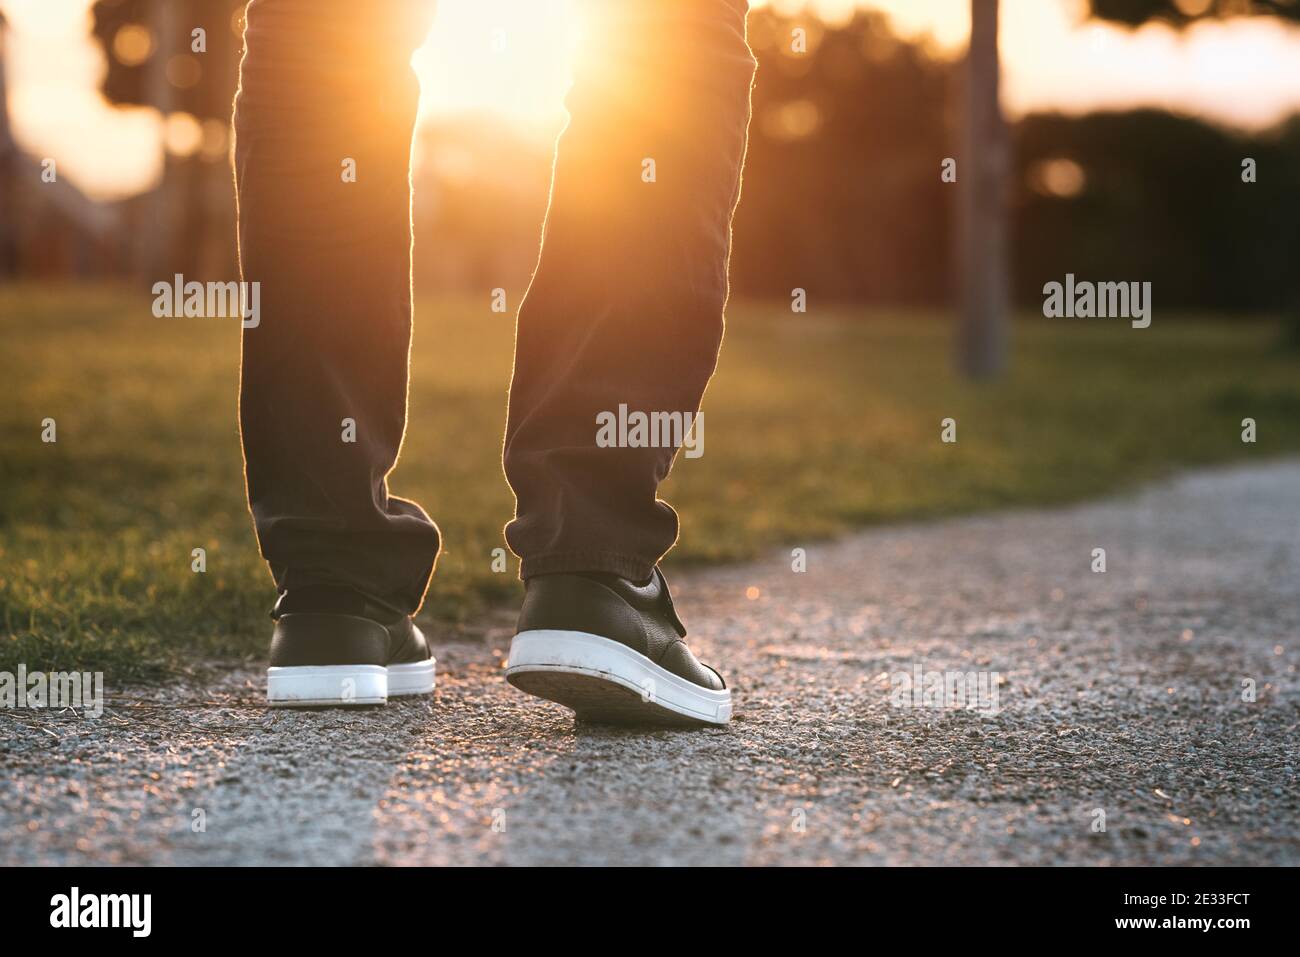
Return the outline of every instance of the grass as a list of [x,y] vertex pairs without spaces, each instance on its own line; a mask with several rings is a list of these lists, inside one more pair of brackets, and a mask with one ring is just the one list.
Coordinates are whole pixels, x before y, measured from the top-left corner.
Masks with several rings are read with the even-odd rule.
[[[949,326],[917,315],[863,315],[849,308],[796,317],[775,306],[733,303],[720,369],[706,399],[705,455],[682,460],[662,493],[682,514],[683,537],[668,564],[744,559],[779,543],[795,546],[866,524],[1015,505],[1043,505],[1094,496],[1189,465],[1262,458],[1300,449],[1300,356],[1279,350],[1277,325],[1158,316],[1147,331],[1113,321],[1024,319],[1015,328],[1012,372],[996,385],[972,385],[951,376]],[[110,681],[158,677],[194,655],[264,655],[273,589],[257,553],[244,502],[235,408],[238,332],[232,320],[155,319],[148,298],[119,289],[18,286],[0,290],[0,380],[7,385],[0,422],[0,668],[104,670]],[[425,609],[431,619],[464,620],[518,595],[514,574],[493,574],[490,560],[513,505],[498,462],[512,345],[511,323],[478,301],[425,300],[418,303],[408,435],[392,491],[421,501],[442,526],[446,547]],[[1249,415],[1258,421],[1258,443],[1242,444],[1240,420]],[[943,417],[957,419],[958,443],[938,441]],[[191,572],[191,550],[207,549],[207,573]],[[57,443],[41,442],[41,422],[56,419]]]

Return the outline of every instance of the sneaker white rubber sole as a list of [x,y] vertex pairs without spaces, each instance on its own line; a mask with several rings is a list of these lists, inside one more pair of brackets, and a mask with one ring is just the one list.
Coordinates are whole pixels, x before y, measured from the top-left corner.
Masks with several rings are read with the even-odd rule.
[[524,692],[570,707],[580,719],[624,724],[727,725],[731,715],[730,690],[716,691],[701,687],[667,670],[620,642],[585,632],[557,630],[531,630],[518,633],[513,639],[506,669],[506,680]]
[[431,657],[425,661],[405,664],[389,665],[387,669],[387,693],[389,697],[429,693],[433,691],[435,686],[435,659]]
[[386,667],[373,665],[299,666],[267,668],[267,694],[269,706],[276,707],[347,706],[382,705],[386,703],[389,697],[430,693],[435,688],[435,660],[431,658],[425,661]]
[[385,704],[388,696],[387,668],[377,665],[331,665],[327,666],[301,666],[271,667],[267,669],[267,694],[269,706],[355,706]]

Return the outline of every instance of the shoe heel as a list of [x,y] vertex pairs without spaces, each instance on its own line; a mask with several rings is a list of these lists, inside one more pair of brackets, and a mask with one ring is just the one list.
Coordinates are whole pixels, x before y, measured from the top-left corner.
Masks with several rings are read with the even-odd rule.
[[431,693],[436,686],[435,669],[435,659],[431,657],[424,661],[411,663],[393,664],[388,665],[388,696],[393,697]]
[[381,705],[386,703],[388,695],[387,669],[379,665],[311,665],[272,667],[267,670],[267,696],[270,707],[352,706]]

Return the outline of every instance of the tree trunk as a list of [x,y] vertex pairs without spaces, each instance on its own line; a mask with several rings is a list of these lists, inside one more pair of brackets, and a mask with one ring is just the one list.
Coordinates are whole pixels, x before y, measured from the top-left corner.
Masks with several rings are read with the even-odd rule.
[[[175,161],[166,148],[165,143],[159,142],[162,164],[161,179],[155,188],[141,200],[142,220],[137,226],[134,248],[135,269],[137,276],[151,283],[157,280],[170,278],[177,250],[176,212],[178,208]],[[171,57],[178,52],[177,33],[182,24],[174,0],[156,0],[150,5],[148,24],[157,45],[147,65],[147,87],[146,102],[158,109],[164,123],[175,108],[175,89],[166,77],[166,66]]]
[[961,321],[958,339],[958,365],[961,372],[975,379],[997,376],[1006,365],[1008,281],[1006,271],[1006,176],[1009,166],[1008,136],[999,103],[998,0],[971,0],[971,30],[965,74],[962,149],[958,166]]

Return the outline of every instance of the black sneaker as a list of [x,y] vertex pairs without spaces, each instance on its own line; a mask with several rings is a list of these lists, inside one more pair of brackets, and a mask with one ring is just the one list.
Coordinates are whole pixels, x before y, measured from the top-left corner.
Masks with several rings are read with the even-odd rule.
[[371,601],[356,593],[317,589],[282,593],[271,615],[275,622],[267,681],[268,702],[272,706],[382,705],[392,696],[430,693],[435,686],[435,663],[424,636],[409,616]]
[[612,574],[594,573],[546,575],[530,578],[506,669],[506,679],[518,689],[572,708],[579,719],[623,724],[724,725],[730,720],[731,695],[719,673],[698,661],[683,641],[686,631],[674,609],[666,582],[657,567],[648,582],[640,585]]

